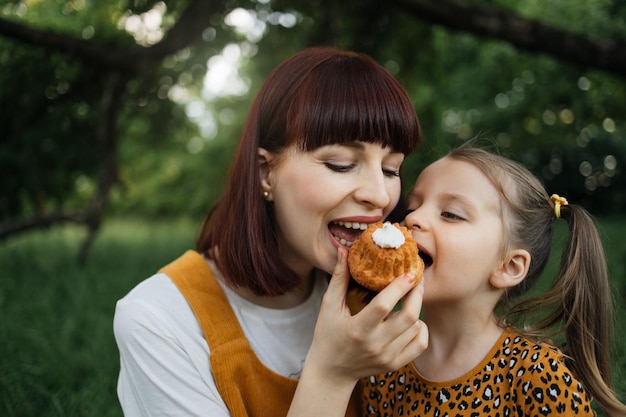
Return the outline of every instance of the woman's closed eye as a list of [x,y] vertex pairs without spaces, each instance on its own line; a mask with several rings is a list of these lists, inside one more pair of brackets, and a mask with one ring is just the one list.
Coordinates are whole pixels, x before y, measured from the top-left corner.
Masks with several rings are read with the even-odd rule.
[[354,168],[355,164],[339,164],[328,162],[324,162],[324,165],[331,170],[337,172],[347,172]]
[[[324,165],[331,170],[335,172],[348,172],[354,168],[356,164],[340,164],[328,162],[325,162]],[[382,169],[383,175],[390,177],[400,177],[400,171],[393,169]]]
[[393,176],[398,177],[400,176],[400,172],[399,170],[387,169],[383,169],[383,171],[384,175],[389,176]]

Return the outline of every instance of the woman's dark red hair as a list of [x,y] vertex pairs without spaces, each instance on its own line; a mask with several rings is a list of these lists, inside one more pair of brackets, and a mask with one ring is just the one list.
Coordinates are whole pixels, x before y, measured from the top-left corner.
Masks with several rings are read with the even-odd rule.
[[229,285],[248,288],[256,294],[270,296],[283,294],[298,285],[301,279],[280,259],[273,206],[263,199],[258,158],[258,147],[277,153],[294,144],[302,151],[310,151],[325,145],[355,141],[377,143],[407,155],[415,149],[421,139],[421,128],[413,106],[405,90],[395,78],[371,58],[360,53],[340,51],[333,48],[317,47],[305,49],[289,58],[274,69],[261,87],[252,105],[243,129],[223,195],[207,216],[196,242],[197,250],[214,260]]

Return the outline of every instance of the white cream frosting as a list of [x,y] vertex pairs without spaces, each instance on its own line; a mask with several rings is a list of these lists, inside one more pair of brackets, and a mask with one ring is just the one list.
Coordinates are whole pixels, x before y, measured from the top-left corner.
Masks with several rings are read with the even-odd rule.
[[383,227],[374,231],[372,235],[373,241],[379,246],[383,248],[398,248],[405,243],[405,238],[402,232],[390,222],[384,222]]

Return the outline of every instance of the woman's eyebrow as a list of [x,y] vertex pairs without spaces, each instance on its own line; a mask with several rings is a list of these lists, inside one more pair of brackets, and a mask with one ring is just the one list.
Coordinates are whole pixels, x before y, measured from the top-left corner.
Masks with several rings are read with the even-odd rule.
[[364,143],[359,141],[351,141],[349,142],[345,142],[337,144],[337,145],[342,146],[359,149],[360,150],[364,149],[365,147]]
[[[356,149],[361,150],[365,149],[365,146],[366,142],[362,141],[347,141],[349,142],[338,143],[335,145],[339,146],[343,146]],[[395,150],[391,147],[387,145],[386,147],[383,143],[379,143],[380,146],[386,149],[390,149],[390,153],[402,153],[400,152]],[[378,142],[372,142],[375,144]]]

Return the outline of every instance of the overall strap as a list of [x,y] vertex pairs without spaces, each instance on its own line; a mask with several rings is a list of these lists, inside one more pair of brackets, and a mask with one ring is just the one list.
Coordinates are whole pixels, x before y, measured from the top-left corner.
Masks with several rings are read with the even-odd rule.
[[195,251],[188,252],[160,270],[171,278],[188,302],[202,328],[210,350],[210,359],[211,367],[219,392],[233,417],[245,417],[286,416],[297,385],[297,381],[275,373],[263,365],[253,351],[222,289],[211,272],[203,257]]
[[[223,291],[203,258],[199,253],[189,250],[177,259],[159,270],[169,276],[179,289],[191,307],[205,334],[208,344],[211,349],[237,339],[246,337]],[[218,322],[220,331],[213,331]]]

